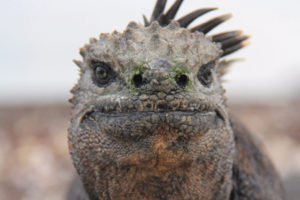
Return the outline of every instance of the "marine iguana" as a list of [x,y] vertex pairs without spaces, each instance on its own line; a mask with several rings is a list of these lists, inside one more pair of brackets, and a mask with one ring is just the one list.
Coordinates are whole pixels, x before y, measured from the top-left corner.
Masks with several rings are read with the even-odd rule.
[[206,35],[213,28],[230,18],[230,14],[219,16],[192,28],[187,28],[193,20],[216,8],[199,9],[181,18],[173,20],[183,0],[177,0],[165,13],[166,0],[158,0],[150,20],[144,17],[144,26],[131,21],[124,32],[102,33],[99,39],[92,38],[80,51],[83,61],[74,61],[80,67],[80,78],[77,84],[71,91],[74,96],[70,101],[73,105],[71,125],[69,129],[69,149],[80,180],[74,183],[68,199],[114,200],[123,199],[175,200],[194,199],[217,200],[275,200],[283,199],[283,191],[280,180],[269,159],[247,131],[237,120],[232,118],[227,109],[225,91],[222,86],[222,76],[231,62],[222,58],[243,47],[248,37],[240,31],[230,31],[210,36]]

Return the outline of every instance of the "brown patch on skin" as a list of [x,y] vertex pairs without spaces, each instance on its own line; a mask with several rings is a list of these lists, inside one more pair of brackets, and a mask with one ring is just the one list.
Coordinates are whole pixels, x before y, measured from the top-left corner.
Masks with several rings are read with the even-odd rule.
[[162,125],[156,128],[151,137],[150,135],[149,141],[151,141],[150,147],[148,152],[143,151],[145,150],[140,150],[127,156],[123,161],[122,159],[123,165],[130,166],[134,166],[140,168],[144,168],[158,172],[162,171],[166,171],[172,169],[180,168],[184,167],[187,168],[191,166],[193,161],[191,156],[187,154],[182,146],[178,147],[173,147],[180,144],[178,140],[182,137],[178,132],[170,130],[170,129],[166,124],[162,124]]
[[154,132],[154,137],[152,150],[157,153],[159,154],[163,154],[166,150],[168,146],[169,146],[176,140],[179,135],[173,131],[170,131],[168,126],[165,124],[163,124],[157,128]]
[[157,128],[154,132],[154,136],[153,145],[151,149],[156,156],[156,163],[155,168],[159,171],[167,170],[171,168],[175,168],[181,166],[186,166],[191,165],[192,161],[192,159],[187,154],[186,156],[182,147],[175,151],[172,147],[172,146],[179,141],[177,141],[180,136],[179,134],[173,131],[170,131],[169,127],[165,124],[163,124]]

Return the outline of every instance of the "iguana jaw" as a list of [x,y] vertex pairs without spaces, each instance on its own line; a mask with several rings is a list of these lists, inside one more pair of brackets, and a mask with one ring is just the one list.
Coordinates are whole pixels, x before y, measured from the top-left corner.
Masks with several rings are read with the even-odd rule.
[[[161,193],[173,185],[177,185],[181,187],[194,187],[201,188],[201,191],[197,191],[197,197],[205,197],[205,191],[215,187],[215,181],[213,177],[221,171],[225,170],[229,173],[224,174],[224,180],[228,180],[231,176],[233,140],[231,131],[226,120],[224,121],[211,105],[212,110],[205,110],[195,112],[187,111],[176,111],[156,112],[152,111],[138,112],[122,112],[106,113],[97,111],[96,107],[84,115],[78,128],[73,133],[69,139],[70,143],[70,149],[76,168],[81,176],[87,190],[90,194],[101,197],[103,189],[108,189],[107,183],[111,191],[118,191],[122,186],[123,195],[131,195],[130,191],[135,191],[141,199],[145,198],[154,191]],[[192,132],[180,129],[190,122],[193,127]],[[147,119],[152,120],[148,127],[146,123]],[[218,182],[218,188],[222,186],[224,182]],[[129,126],[120,125],[121,122],[129,124]],[[139,188],[145,183],[148,183],[146,187]],[[108,183],[104,181],[108,179],[112,181]],[[175,197],[171,199],[181,199],[181,197]],[[135,135],[130,135],[132,129]],[[188,177],[188,180],[181,182]]]

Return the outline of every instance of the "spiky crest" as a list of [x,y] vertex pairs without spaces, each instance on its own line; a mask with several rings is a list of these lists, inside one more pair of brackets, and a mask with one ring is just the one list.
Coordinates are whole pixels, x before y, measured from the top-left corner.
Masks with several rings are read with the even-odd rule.
[[[216,17],[210,20],[192,28],[187,27],[196,19],[205,14],[209,12],[218,9],[216,8],[203,8],[194,11],[177,20],[181,27],[186,28],[192,32],[197,31],[206,34],[217,26],[231,18],[231,14],[227,14]],[[222,57],[226,56],[246,46],[246,43],[244,43],[250,36],[245,35],[240,31],[231,31],[222,33],[212,36],[212,40],[217,43],[220,43],[223,51]],[[164,14],[165,7],[168,0],[157,0],[152,16],[149,22],[145,16],[144,17],[145,26],[149,26],[153,21],[157,21],[161,26],[165,26],[169,24],[173,20],[183,1],[184,0],[176,0],[169,10]]]

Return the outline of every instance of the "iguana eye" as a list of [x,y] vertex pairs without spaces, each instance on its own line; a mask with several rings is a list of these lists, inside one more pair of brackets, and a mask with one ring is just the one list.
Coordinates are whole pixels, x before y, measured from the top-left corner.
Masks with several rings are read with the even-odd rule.
[[94,74],[93,72],[93,80],[98,86],[102,86],[110,82],[115,77],[115,73],[111,68],[110,66],[102,62],[92,61],[91,63]]
[[215,62],[213,61],[211,62],[210,62],[201,66],[198,72],[197,77],[201,84],[206,87],[210,87],[210,86],[213,81],[212,75],[212,71],[211,71],[214,66]]

